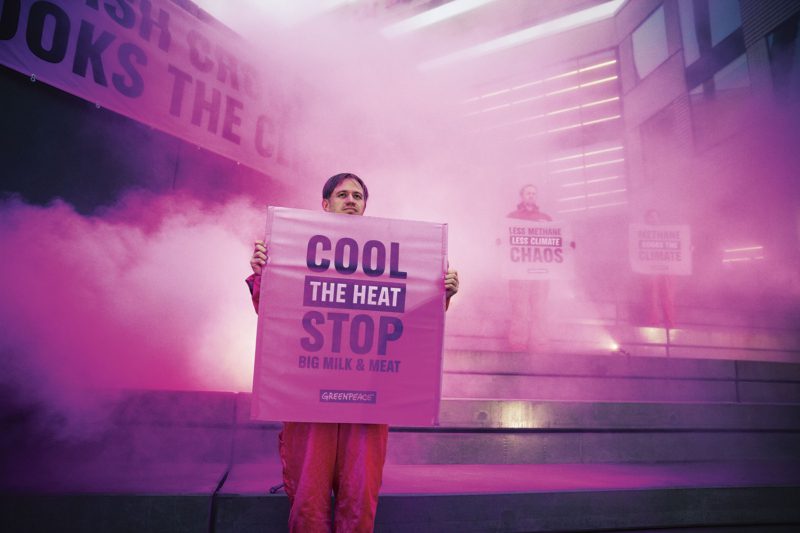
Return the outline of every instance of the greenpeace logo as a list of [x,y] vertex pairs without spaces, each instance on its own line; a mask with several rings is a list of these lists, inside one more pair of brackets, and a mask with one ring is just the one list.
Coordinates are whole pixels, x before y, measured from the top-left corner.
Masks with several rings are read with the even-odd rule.
[[347,403],[365,403],[372,404],[376,403],[376,399],[377,395],[376,391],[353,391],[331,390],[320,390],[320,402]]

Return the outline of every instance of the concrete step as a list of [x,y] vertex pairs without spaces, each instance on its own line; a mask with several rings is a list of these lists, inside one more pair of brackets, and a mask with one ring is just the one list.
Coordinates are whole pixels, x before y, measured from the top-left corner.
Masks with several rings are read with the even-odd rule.
[[774,459],[785,460],[797,460],[800,447],[800,432],[766,431],[761,432],[731,431],[623,431],[581,430],[573,431],[539,430],[427,431],[396,429],[391,433],[386,460],[391,464],[545,464],[569,462],[586,463],[684,462],[721,460],[754,461]]
[[[377,533],[417,531],[451,532],[590,531],[688,529],[727,531],[791,531],[800,524],[800,468],[798,463],[717,461],[701,463],[622,464],[468,465],[386,465],[375,527]],[[0,486],[0,530],[12,532],[80,532],[91,531],[182,532],[283,532],[287,530],[288,501],[284,493],[269,494],[269,488],[280,475],[279,462],[260,464],[236,464],[224,471],[218,482],[197,482],[203,476],[191,470],[174,470],[166,463],[150,470],[119,467],[115,473],[71,473],[84,479],[54,491],[44,479],[41,487],[12,490]],[[87,477],[98,476],[112,485],[87,482]],[[128,475],[139,481],[125,480]]]
[[[574,464],[522,465],[386,465],[375,527],[376,533],[417,531],[434,532],[504,532],[640,530],[700,526],[733,527],[740,523],[761,527],[757,531],[800,524],[800,510],[795,504],[800,493],[797,464],[773,463],[714,463],[685,464],[592,465]],[[231,472],[217,499],[216,532],[285,531],[283,523],[274,524],[275,511],[285,508],[285,497],[267,494],[266,468],[256,465],[241,465]]]
[[[575,531],[749,525],[772,529],[800,524],[796,503],[800,498],[800,405],[727,403],[648,403],[548,402],[465,399],[443,400],[440,428],[392,428],[376,531]],[[102,402],[107,406],[104,429],[54,438],[33,412],[2,413],[5,430],[0,448],[0,531],[219,531],[285,531],[289,503],[283,494],[268,495],[268,488],[282,481],[276,443],[280,424],[249,421],[250,394],[164,391],[140,391],[113,395]],[[766,380],[793,375],[792,370],[760,364],[735,367],[725,362],[592,359],[561,361],[564,375],[592,370],[621,378],[662,372],[670,378],[726,379],[739,376]],[[462,353],[449,366],[470,363],[489,371],[512,360]],[[540,359],[538,370],[559,368],[556,360]]]
[[[726,430],[765,431],[800,431],[800,405],[788,404],[694,403],[563,402],[557,401],[457,399],[443,399],[440,408],[440,425],[436,427],[392,427],[391,430],[446,431],[480,429],[522,429],[591,431],[636,430],[674,431],[683,430],[717,431]],[[256,429],[279,428],[281,423],[251,421],[247,414],[251,396],[243,393],[239,399],[242,408],[238,422],[240,429],[252,428]]]
[[[675,461],[686,460],[792,458],[800,448],[800,404],[733,403],[592,402],[479,399],[450,399],[442,400],[439,428],[392,427],[388,460],[393,463],[511,463]],[[39,424],[14,426],[4,433],[3,459],[11,462],[9,468],[32,462],[57,469],[91,460],[96,464],[135,464],[172,463],[179,467],[196,463],[221,464],[271,461],[277,457],[277,437],[282,425],[249,420],[251,394],[152,391],[126,394],[111,411],[106,427],[82,436],[72,435],[66,441],[41,432]],[[716,364],[704,370],[708,375],[721,371]],[[622,373],[631,369],[606,367],[604,371]],[[689,368],[671,368],[672,375],[679,376]]]
[[444,360],[443,393],[444,398],[525,399],[577,401],[656,402],[731,402],[800,403],[800,364],[753,361],[643,357],[616,354],[596,355],[547,353],[531,354],[466,350],[448,350]]
[[[612,351],[612,345],[619,345],[632,355],[681,358],[727,359],[788,362],[800,363],[800,331],[794,323],[775,325],[683,323],[669,332],[668,339],[666,329],[633,325],[611,313],[599,313],[593,310],[560,317],[555,315],[548,323],[548,350],[560,353],[582,352],[605,353]],[[448,316],[445,345],[449,349],[467,349],[493,351],[508,351],[510,347],[507,341],[508,319],[501,313],[488,312],[482,316],[456,313]]]
[[533,401],[529,400],[511,401],[504,400],[446,399],[441,402],[440,417],[441,428],[448,429],[491,428],[587,431],[600,430],[608,431],[642,430],[665,431],[693,430],[704,431],[739,430],[754,431],[800,431],[800,405],[724,403],[642,403]]
[[[703,403],[699,404],[555,402],[450,399],[441,401],[441,426],[433,428],[391,427],[387,458],[388,464],[477,464],[618,463],[680,461],[798,459],[800,454],[800,405],[736,404]],[[250,421],[248,416],[250,395],[240,395],[234,447],[234,462],[250,463],[277,460],[276,445],[280,424]]]
[[205,533],[209,531],[209,511],[211,504],[211,493],[196,495],[180,493],[175,494],[123,492],[106,494],[90,493],[72,494],[0,493],[0,530],[11,533],[75,533],[98,532],[174,533]]

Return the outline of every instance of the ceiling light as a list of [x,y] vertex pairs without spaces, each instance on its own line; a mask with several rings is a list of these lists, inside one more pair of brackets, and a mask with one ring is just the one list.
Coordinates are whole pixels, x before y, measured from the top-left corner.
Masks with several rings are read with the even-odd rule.
[[404,20],[393,24],[382,29],[381,32],[385,37],[392,38],[432,25],[470,11],[489,3],[495,0],[454,0],[433,9],[428,10]]
[[500,51],[546,37],[606,19],[614,15],[626,0],[612,0],[608,2],[514,32],[492,40],[425,62],[420,65],[420,70],[429,70]]

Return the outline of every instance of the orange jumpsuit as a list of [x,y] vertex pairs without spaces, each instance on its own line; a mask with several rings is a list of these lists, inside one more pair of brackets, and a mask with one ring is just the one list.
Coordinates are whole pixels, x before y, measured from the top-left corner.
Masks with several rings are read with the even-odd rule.
[[673,276],[662,274],[653,274],[644,276],[642,285],[643,291],[643,298],[645,301],[646,324],[650,326],[659,327],[664,327],[668,329],[673,329],[675,325],[674,290]]
[[[373,528],[388,439],[388,425],[374,424],[284,422],[279,438],[279,451],[282,463],[285,489],[290,501],[289,531],[299,533],[334,532],[338,533],[371,532]],[[246,280],[251,292],[254,306],[258,312],[261,276],[252,275]],[[334,496],[333,528],[331,528],[331,492]]]

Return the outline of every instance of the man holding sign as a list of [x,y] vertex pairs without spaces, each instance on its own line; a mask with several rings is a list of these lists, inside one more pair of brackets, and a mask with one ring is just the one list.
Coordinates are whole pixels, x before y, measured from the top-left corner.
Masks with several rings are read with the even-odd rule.
[[[546,326],[547,311],[546,306],[549,290],[549,281],[545,279],[509,279],[509,293],[511,308],[511,312],[508,337],[511,351],[540,351],[545,345],[548,334]],[[519,220],[538,222],[549,222],[553,219],[547,214],[541,211],[537,203],[537,187],[531,183],[521,187],[519,194],[521,200],[516,209],[508,214],[507,218]]]
[[[357,278],[340,275],[353,273],[357,242],[353,239],[341,238],[334,244],[321,228],[308,241],[307,267],[314,275],[305,276],[303,305],[313,308],[304,314],[302,324],[305,335],[299,343],[304,352],[297,366],[317,372],[337,373],[341,382],[357,374],[397,372],[400,362],[381,357],[370,359],[313,355],[324,346],[334,353],[344,353],[343,345],[349,339],[351,350],[369,355],[368,351],[376,348],[378,356],[385,356],[388,343],[398,341],[402,334],[402,322],[394,316],[382,315],[376,319],[368,313],[380,308],[396,313],[406,305],[405,274],[399,267],[399,244],[392,242],[387,248],[380,240],[369,240],[364,245],[363,277]],[[327,422],[284,422],[279,444],[285,487],[291,506],[289,521],[290,531],[331,531],[330,494],[335,496],[334,530],[339,531],[372,531],[387,445],[388,429],[387,424]],[[343,173],[331,177],[322,189],[322,209],[335,214],[364,215],[369,192],[363,181],[355,174]],[[342,405],[330,402],[375,403],[375,391],[360,391],[320,390],[319,408]],[[258,312],[262,271],[268,260],[268,244],[257,240],[250,263],[254,273],[248,280],[255,307]],[[443,280],[446,306],[458,289],[458,273],[448,268]],[[338,252],[352,259],[347,265],[342,258],[329,259]],[[342,308],[363,310],[353,315],[341,312]],[[327,322],[331,323],[331,338],[325,337]],[[350,327],[351,335],[341,335],[345,327]],[[372,281],[383,275],[388,281]],[[366,264],[377,255],[376,263]],[[404,370],[410,361],[402,361]],[[338,308],[324,312],[321,308]],[[327,270],[338,272],[338,277]]]
[[687,225],[663,225],[659,212],[655,209],[649,209],[644,216],[645,224],[631,224],[629,231],[629,257],[632,271],[640,275],[642,292],[642,302],[644,306],[644,322],[647,326],[671,329],[675,327],[675,275],[692,275],[692,261],[691,228]]

